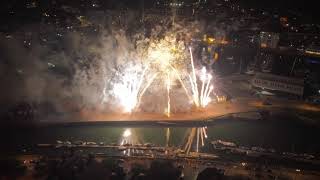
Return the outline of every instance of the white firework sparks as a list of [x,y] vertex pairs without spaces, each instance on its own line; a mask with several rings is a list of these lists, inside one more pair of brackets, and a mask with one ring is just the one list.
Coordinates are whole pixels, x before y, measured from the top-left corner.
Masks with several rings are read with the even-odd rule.
[[[171,103],[170,94],[175,88],[175,82],[179,82],[185,93],[188,98],[187,103],[192,102],[198,108],[205,108],[211,101],[210,96],[213,90],[212,79],[212,75],[208,73],[204,66],[201,71],[196,70],[191,48],[189,48],[191,64],[191,71],[188,76],[186,73],[188,66],[188,59],[186,55],[186,49],[181,44],[177,43],[175,38],[167,37],[162,40],[151,42],[148,48],[146,46],[145,54],[141,56],[138,65],[126,64],[124,68],[117,71],[117,81],[112,84],[113,88],[111,91],[111,95],[116,98],[122,108],[124,113],[131,113],[138,110],[141,104],[142,97],[154,81],[155,79],[165,86],[167,93],[167,103],[163,113],[170,117],[171,115]],[[106,87],[103,91],[103,102],[106,101],[107,92]],[[188,78],[189,76],[189,83],[186,83]]]
[[[141,98],[147,89],[151,84],[157,75],[155,74],[149,79],[145,76],[147,71],[148,71],[148,66],[147,66],[142,70],[141,71],[142,67],[135,66],[128,69],[121,73],[120,74],[117,81],[113,84],[113,89],[111,90],[111,94],[117,99],[119,103],[122,107],[124,112],[126,113],[130,113],[134,111],[140,103]],[[106,86],[103,92],[103,102],[106,102],[106,98],[107,94],[106,91]]]
[[[190,54],[191,59],[192,73],[189,77],[190,82],[191,86],[192,94],[193,101],[196,106],[196,107],[200,107],[204,108],[209,104],[211,100],[210,95],[213,89],[213,85],[211,84],[212,76],[211,74],[207,73],[207,71],[205,67],[202,68],[199,76],[201,77],[197,78],[196,71],[194,65],[193,57],[191,48],[189,48]],[[201,85],[200,94],[199,92],[197,79],[200,79],[201,83]]]

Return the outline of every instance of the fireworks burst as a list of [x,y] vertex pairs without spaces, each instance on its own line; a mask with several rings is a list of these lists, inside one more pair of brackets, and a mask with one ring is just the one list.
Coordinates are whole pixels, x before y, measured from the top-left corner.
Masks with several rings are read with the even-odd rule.
[[165,38],[151,43],[147,50],[147,61],[150,65],[153,71],[157,72],[159,76],[159,80],[162,80],[167,92],[167,104],[164,112],[168,118],[171,114],[171,101],[170,94],[172,83],[178,78],[183,87],[185,86],[179,75],[177,68],[181,70],[181,69],[185,69],[186,62],[185,49],[183,42],[179,41],[178,42],[174,36],[166,36]]
[[123,77],[123,81],[115,84],[114,87],[116,91],[114,91],[117,98],[118,96],[120,103],[123,107],[125,112],[131,112],[135,107],[138,102],[138,98],[139,92],[141,88],[141,83],[140,83],[143,78],[144,77],[138,77],[140,76],[136,73],[132,73],[134,74],[128,74]]
[[[143,69],[137,66],[135,66],[128,69],[129,70],[124,70],[124,72],[119,75],[121,77],[119,81],[117,81],[113,84],[113,88],[111,92],[119,101],[119,104],[123,107],[123,111],[126,113],[131,113],[140,103],[141,98],[145,92],[146,90],[151,84],[155,78],[157,74],[155,74],[149,79],[145,76],[149,68],[147,65],[144,69]],[[103,101],[101,102],[106,102],[107,100],[107,93],[106,86],[103,91]]]
[[205,67],[202,68],[201,73],[199,78],[201,82],[201,87],[200,92],[199,94],[198,83],[196,73],[194,66],[194,64],[192,52],[191,48],[189,48],[190,54],[191,63],[192,69],[192,73],[193,74],[189,75],[189,78],[192,90],[192,95],[193,101],[197,108],[198,107],[202,107],[202,108],[206,107],[211,100],[210,95],[213,89],[213,85],[211,83],[212,75],[207,73],[207,71]]
[[[196,70],[194,63],[194,59],[191,48],[189,48],[190,55],[190,61],[187,56],[187,49],[182,41],[177,41],[175,37],[171,35],[169,35],[159,40],[150,40],[144,47],[139,49],[139,55],[135,56],[139,59],[137,64],[142,64],[140,65],[134,65],[130,67],[122,69],[118,72],[118,78],[113,84],[113,88],[111,93],[119,102],[123,109],[123,112],[128,113],[139,110],[143,96],[155,80],[157,81],[156,85],[162,85],[166,92],[167,103],[165,104],[164,113],[167,117],[171,117],[171,91],[175,90],[175,83],[179,82],[189,100],[186,103],[192,102],[198,108],[204,108],[209,104],[211,100],[210,96],[213,90],[212,79],[212,75],[208,73],[204,66],[201,71]],[[104,98],[108,94],[105,87],[103,94]],[[191,59],[191,72],[188,73],[189,65]],[[148,92],[155,93],[151,90]]]

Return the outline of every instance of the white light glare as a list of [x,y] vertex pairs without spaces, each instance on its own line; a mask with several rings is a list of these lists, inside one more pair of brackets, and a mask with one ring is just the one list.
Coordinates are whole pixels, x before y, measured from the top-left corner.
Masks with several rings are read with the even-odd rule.
[[123,133],[123,137],[127,138],[128,137],[132,135],[130,134],[132,134],[130,129],[126,129]]

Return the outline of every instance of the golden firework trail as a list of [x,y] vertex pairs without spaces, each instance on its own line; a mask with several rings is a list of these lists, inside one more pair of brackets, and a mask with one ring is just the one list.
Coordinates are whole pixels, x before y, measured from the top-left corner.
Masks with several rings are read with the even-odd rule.
[[192,89],[193,95],[193,100],[196,106],[199,107],[199,103],[198,94],[199,94],[197,84],[197,80],[195,71],[194,64],[193,56],[191,47],[189,47],[190,56],[192,71],[192,76],[189,75],[189,77]]
[[213,89],[213,85],[211,85],[211,83],[212,75],[208,74],[205,67],[204,66],[201,70],[200,78],[201,84],[200,94],[199,94],[197,78],[196,73],[194,66],[194,64],[192,50],[193,49],[189,48],[192,71],[192,72],[191,76],[190,74],[188,75],[190,82],[191,86],[192,94],[193,101],[197,108],[198,107],[202,107],[202,108],[206,107],[211,100],[210,97],[210,95]]
[[[175,37],[168,36],[163,39],[154,41],[148,46],[141,57],[141,61],[144,67],[143,69],[139,66],[134,66],[133,68],[129,68],[130,71],[124,73],[120,80],[114,84],[113,94],[119,99],[120,104],[126,113],[132,113],[133,111],[137,111],[141,104],[142,98],[155,79],[160,80],[164,82],[164,86],[167,92],[167,103],[164,112],[168,118],[171,116],[171,100],[170,96],[172,83],[174,80],[178,80],[190,102],[191,101],[198,108],[205,108],[211,100],[210,95],[213,89],[211,82],[212,76],[208,74],[204,66],[200,72],[200,74],[195,68],[194,59],[191,47],[189,47],[190,59],[192,69],[188,76],[190,83],[190,87],[187,87],[182,76],[182,72],[187,68],[185,48],[177,44]],[[107,96],[106,89],[106,84],[102,92],[104,102]],[[138,70],[142,69],[142,71]]]
[[183,82],[179,73],[173,66],[170,66],[173,71],[177,77],[184,90],[186,95],[191,102],[192,100],[192,98],[189,94],[184,82]]
[[138,100],[136,107],[137,108],[140,106],[142,97],[146,91],[150,86],[153,82],[156,77],[157,77],[158,73],[156,73],[156,75],[155,73],[147,83],[145,87],[143,89],[139,95]]
[[170,75],[171,74],[167,73],[167,82],[166,80],[167,88],[167,106],[166,113],[167,117],[170,117],[171,109],[171,104],[170,100],[171,102],[170,96],[171,82]]

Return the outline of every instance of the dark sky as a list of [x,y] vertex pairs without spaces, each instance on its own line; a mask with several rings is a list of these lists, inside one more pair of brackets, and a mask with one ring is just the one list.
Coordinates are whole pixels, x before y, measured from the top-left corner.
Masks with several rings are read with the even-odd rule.
[[279,8],[284,10],[289,9],[293,9],[301,12],[308,13],[318,13],[319,11],[319,7],[318,5],[320,1],[314,0],[239,0],[242,5],[248,6],[264,8],[269,8],[267,9],[275,8]]
[[264,8],[269,10],[276,9],[280,10],[280,15],[288,15],[293,10],[294,12],[298,12],[301,18],[307,22],[312,22],[319,23],[320,21],[320,9],[318,4],[320,4],[320,0],[239,0],[239,1],[241,5],[249,7]]
[[[288,9],[294,9],[298,11],[310,14],[320,14],[319,11],[319,7],[318,5],[320,1],[318,0],[230,0],[233,1],[240,2],[240,4],[245,6],[252,7],[256,7],[272,9],[273,8],[280,8],[285,10]],[[161,0],[83,0],[84,1],[91,2],[95,2],[93,1],[104,3],[102,4],[108,3],[115,4],[120,3],[126,5],[130,5],[128,6],[134,5],[138,6],[144,1],[144,4],[147,5],[153,4],[156,1],[163,1]],[[20,4],[25,6],[26,2],[30,2],[30,0],[5,0],[1,1],[1,7],[5,7],[9,5],[10,4]],[[68,4],[68,3],[73,1],[79,3],[81,0],[55,0],[59,2],[64,2]],[[50,2],[53,0],[42,0],[38,2],[43,2],[41,3]],[[184,1],[199,1],[197,0],[181,0]],[[208,1],[212,1],[214,2],[218,0],[206,0]]]
[[[307,23],[313,22],[320,23],[320,8],[319,4],[320,0],[229,0],[232,1],[238,2],[241,6],[250,8],[250,7],[254,8],[271,10],[276,9],[280,10],[280,15],[285,16],[289,14],[290,16],[290,10],[300,13],[300,19]],[[143,3],[146,7],[151,6],[157,1],[164,1],[162,0],[54,0],[60,4],[74,5],[78,6],[80,2],[92,3],[93,2],[99,2],[103,5],[105,5],[110,8],[116,8],[119,6],[126,6],[136,8],[141,8]],[[0,21],[5,22],[1,24],[6,24],[8,14],[7,11],[12,9],[12,7],[25,7],[26,3],[32,0],[1,0],[0,7]],[[52,0],[38,0],[43,7],[51,9],[49,3],[54,1]],[[207,0],[208,2],[212,2],[214,3],[222,0]],[[197,0],[180,0],[183,1],[199,1]],[[167,1],[175,1],[173,0],[164,0]]]

